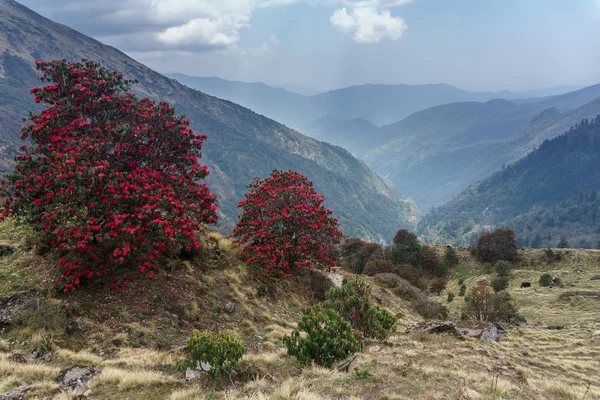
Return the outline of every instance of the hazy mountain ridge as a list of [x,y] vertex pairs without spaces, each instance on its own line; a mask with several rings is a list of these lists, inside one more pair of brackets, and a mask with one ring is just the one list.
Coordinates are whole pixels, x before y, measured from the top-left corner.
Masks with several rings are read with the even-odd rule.
[[37,75],[33,68],[35,59],[92,59],[141,82],[133,88],[138,95],[167,101],[175,106],[178,112],[187,114],[195,131],[208,134],[202,163],[208,163],[212,173],[207,180],[211,190],[218,194],[224,222],[234,220],[237,214],[236,204],[246,190],[246,184],[255,176],[265,177],[274,169],[295,169],[306,174],[314,181],[315,187],[326,195],[328,206],[332,208],[347,233],[375,240],[389,239],[400,226],[415,226],[419,213],[412,204],[401,199],[390,185],[343,149],[311,139],[274,121],[256,114],[248,109],[185,87],[155,72],[114,49],[62,25],[54,23],[11,0],[0,0],[0,48],[1,62],[0,128],[1,138],[0,157],[5,167],[11,162],[20,132],[20,117],[25,116],[28,110],[36,108],[29,93],[29,87],[40,84],[34,79]]
[[427,240],[435,242],[453,242],[459,244],[472,243],[483,231],[500,227],[514,228],[522,245],[555,246],[561,236],[568,238],[572,245],[597,244],[600,237],[598,222],[600,218],[600,200],[597,193],[600,186],[600,119],[596,118],[589,122],[585,120],[567,132],[553,139],[544,141],[540,147],[522,159],[465,190],[453,201],[432,211],[420,222],[420,233]]

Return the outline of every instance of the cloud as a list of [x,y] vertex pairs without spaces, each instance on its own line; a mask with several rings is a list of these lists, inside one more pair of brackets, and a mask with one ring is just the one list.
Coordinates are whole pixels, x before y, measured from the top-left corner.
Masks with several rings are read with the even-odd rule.
[[348,13],[346,7],[336,10],[330,18],[330,21],[334,27],[344,33],[351,34],[355,42],[365,44],[372,43],[376,43],[385,38],[396,40],[401,38],[407,30],[407,26],[402,18],[392,16],[389,10],[379,11],[375,7],[369,6],[360,6],[353,9]]

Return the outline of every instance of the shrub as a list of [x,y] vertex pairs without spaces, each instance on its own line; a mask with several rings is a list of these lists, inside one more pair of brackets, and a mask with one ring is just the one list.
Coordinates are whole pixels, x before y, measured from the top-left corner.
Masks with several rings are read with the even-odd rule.
[[419,283],[423,275],[421,271],[413,265],[409,264],[402,264],[397,267],[396,272],[399,276],[408,281],[413,285],[417,286]]
[[430,285],[430,292],[439,295],[444,290],[445,290],[447,284],[446,280],[439,278],[434,280],[433,280]]
[[505,276],[500,276],[495,278],[494,278],[491,283],[492,289],[493,287],[494,292],[498,292],[507,289],[509,285],[509,278]]
[[39,114],[30,114],[29,123],[22,129],[22,137],[28,144],[21,147],[23,154],[16,157],[15,170],[3,184],[0,195],[4,200],[4,218],[13,212],[40,233],[45,255],[56,255],[61,272],[60,287],[65,291],[73,290],[85,280],[102,277],[112,280],[110,285],[121,290],[125,282],[144,272],[151,278],[162,256],[170,250],[199,248],[200,243],[195,236],[202,224],[217,221],[216,198],[201,181],[208,173],[208,168],[199,164],[202,144],[206,136],[195,134],[189,129],[189,120],[175,115],[174,110],[166,103],[155,104],[148,99],[139,100],[127,90],[132,82],[91,62],[74,63],[63,61],[35,62],[43,76],[39,79],[51,83],[43,88],[31,88],[36,102],[48,103],[48,107]]
[[397,271],[397,268],[392,261],[386,260],[369,260],[366,264],[363,273],[364,275],[373,276],[377,274],[384,273],[393,273]]
[[551,275],[547,273],[545,273],[541,275],[539,279],[539,285],[544,287],[548,286],[553,283],[553,279]]
[[484,321],[499,322],[514,322],[518,321],[519,317],[516,306],[515,306],[509,293],[505,291],[494,293],[486,286],[477,286],[472,288],[468,295],[465,298],[465,303],[463,309],[463,317]]
[[444,320],[448,318],[449,312],[447,308],[438,302],[432,301],[425,297],[421,299],[416,301],[412,305],[415,310],[421,316],[426,319],[440,319]]
[[462,286],[464,283],[464,278],[460,278],[458,281],[458,285]]
[[368,261],[382,260],[384,257],[384,251],[381,245],[374,243],[369,243],[365,242],[361,239],[355,238],[348,238],[341,246],[341,252],[345,266],[353,272],[360,274],[362,273]]
[[350,280],[345,279],[343,285],[338,288],[333,288],[328,291],[326,296],[327,298],[323,303],[323,307],[337,311],[340,315],[350,321],[352,327],[362,332],[365,337],[372,338],[385,339],[393,330],[396,320],[394,316],[386,310],[382,310],[371,302],[371,288],[363,279],[359,278]]
[[500,276],[509,276],[512,271],[513,267],[511,263],[504,260],[500,260],[495,264],[494,268],[496,273]]
[[453,301],[455,297],[455,294],[454,293],[449,291],[447,294],[447,300],[449,303]]
[[418,265],[421,270],[441,277],[446,275],[447,271],[446,266],[439,263],[439,258],[434,248],[430,246],[422,246],[419,254],[418,261]]
[[459,258],[457,253],[454,247],[447,247],[444,253],[444,255],[442,259],[442,264],[443,264],[449,269],[458,265],[459,263]]
[[397,231],[393,241],[394,245],[392,254],[393,260],[398,264],[410,264],[416,266],[418,262],[421,246],[416,235],[405,229]]
[[459,291],[459,296],[462,297],[464,296],[466,292],[467,287],[464,283],[462,284],[461,285]]
[[245,199],[239,202],[242,212],[234,230],[237,246],[246,245],[241,252],[248,263],[260,264],[263,276],[269,276],[274,268],[281,275],[290,276],[304,270],[320,267],[330,268],[336,261],[330,257],[329,247],[341,241],[342,233],[338,228],[338,220],[329,216],[332,212],[323,205],[324,197],[316,192],[311,181],[303,175],[293,171],[275,171],[263,181],[257,178],[249,185],[251,191],[245,195]]
[[496,231],[483,234],[478,241],[477,252],[478,258],[483,262],[495,262],[501,260],[513,262],[517,260],[517,246],[513,230],[505,229],[497,229]]
[[562,253],[559,251],[555,252],[551,249],[549,248],[545,250],[545,254],[549,262],[558,261],[562,260]]
[[222,331],[216,334],[209,332],[201,332],[194,329],[187,343],[189,350],[189,354],[185,359],[178,362],[178,370],[184,371],[188,368],[197,368],[200,363],[208,363],[210,367],[209,373],[214,377],[219,377],[223,375],[229,375],[236,366],[239,365],[245,351],[245,348],[237,338],[228,332]]
[[327,309],[318,305],[306,310],[296,330],[292,332],[291,336],[285,336],[283,340],[289,355],[296,357],[300,362],[313,362],[324,367],[331,367],[336,360],[341,360],[354,353],[362,350],[364,344],[354,336],[349,322],[332,309]]

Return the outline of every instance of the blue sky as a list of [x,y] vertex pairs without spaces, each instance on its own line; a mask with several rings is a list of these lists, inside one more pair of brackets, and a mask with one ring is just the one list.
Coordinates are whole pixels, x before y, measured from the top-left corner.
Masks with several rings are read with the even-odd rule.
[[200,76],[217,76],[232,80],[263,81],[272,84],[294,83],[326,89],[366,83],[447,83],[470,90],[529,90],[562,85],[600,84],[600,0],[105,0],[22,0],[23,4],[46,16],[121,49],[138,60],[162,72],[177,72]]

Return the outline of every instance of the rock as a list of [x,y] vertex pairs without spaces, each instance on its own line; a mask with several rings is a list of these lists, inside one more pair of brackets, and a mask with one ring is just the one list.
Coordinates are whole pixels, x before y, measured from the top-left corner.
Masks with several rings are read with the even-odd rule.
[[458,328],[458,332],[463,336],[470,337],[478,338],[482,336],[483,330],[481,329],[476,329],[462,328]]
[[590,280],[600,280],[600,275],[595,275],[591,277]]
[[43,355],[39,352],[35,350],[30,353],[30,354],[33,359],[37,359]]
[[530,350],[526,348],[522,348],[521,351],[522,355],[526,356],[527,357],[531,356],[532,354]]
[[578,269],[575,271],[580,274],[586,272],[584,270]]
[[209,372],[211,369],[212,368],[210,364],[206,362],[199,362],[200,370],[201,370],[205,372]]
[[341,287],[344,279],[343,275],[334,272],[330,272],[332,273],[327,274],[328,277],[331,282],[333,283],[334,287]]
[[416,330],[432,334],[435,333],[451,333],[460,336],[459,332],[457,330],[453,321],[424,321],[414,325],[410,327],[406,330],[406,334]]
[[466,387],[464,387],[460,389],[458,394],[458,398],[462,400],[469,400],[480,399],[481,395],[476,391]]
[[25,364],[27,363],[27,360],[22,354],[18,353],[14,353],[10,355],[7,358],[9,361],[18,363]]
[[83,393],[87,391],[93,378],[97,371],[86,367],[77,367],[77,366],[62,371],[58,377],[58,381],[62,387],[69,390],[74,393]]
[[334,281],[336,278],[332,279],[329,275],[319,270],[316,270],[310,274],[310,283],[313,293],[314,297],[318,300],[325,300],[327,291],[335,286]]
[[187,368],[185,374],[185,379],[187,380],[191,380],[199,378],[200,376],[201,371],[200,371],[197,369],[195,369]]
[[600,329],[599,331],[595,331],[592,335],[592,337],[600,337]]
[[25,292],[20,292],[8,297],[0,298],[0,325],[10,326],[13,322],[18,320],[27,313],[34,311],[38,308],[43,299],[42,295],[35,291],[23,291]]
[[0,257],[1,257],[13,254],[15,251],[15,250],[12,246],[4,245],[0,245]]
[[491,325],[491,326],[484,330],[481,335],[481,340],[486,340],[491,343],[497,343],[500,338],[500,335],[496,326],[495,325]]
[[489,284],[490,284],[488,280],[487,280],[484,279],[479,281],[478,280],[477,285],[482,286],[489,286]]
[[29,385],[24,385],[20,387],[9,392],[1,393],[0,394],[0,400],[19,400],[23,399],[26,393],[29,389]]
[[358,368],[358,366],[362,358],[361,355],[355,355],[349,362],[345,363],[338,369],[340,372],[344,372],[351,373]]
[[370,346],[367,350],[367,352],[371,353],[375,353],[380,351],[381,347],[379,346],[373,345],[375,346]]
[[228,301],[230,302],[227,302],[224,308],[226,312],[230,314],[234,312],[236,307],[236,305],[234,302]]

